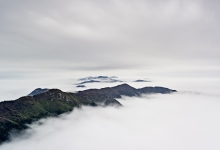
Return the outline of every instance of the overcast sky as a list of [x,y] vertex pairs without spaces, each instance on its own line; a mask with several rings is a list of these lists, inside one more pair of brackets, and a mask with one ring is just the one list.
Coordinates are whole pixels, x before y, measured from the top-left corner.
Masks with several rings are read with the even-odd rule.
[[77,72],[84,71],[98,72],[134,70],[143,70],[162,69],[166,70],[179,69],[184,70],[184,68],[191,69],[219,70],[220,59],[220,30],[219,28],[220,24],[219,11],[220,1],[216,0],[144,0],[108,0],[104,1],[98,0],[65,0],[61,1],[49,0],[45,0],[31,1],[27,0],[15,1],[17,0],[5,1],[1,0],[0,4],[0,61],[1,72],[0,78],[5,78],[9,76],[22,74],[38,71],[39,74],[52,71],[69,70]]

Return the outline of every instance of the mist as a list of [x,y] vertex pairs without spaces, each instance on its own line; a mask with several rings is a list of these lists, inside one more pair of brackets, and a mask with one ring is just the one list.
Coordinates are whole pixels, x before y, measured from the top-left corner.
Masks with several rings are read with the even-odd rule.
[[[125,97],[118,99],[124,106],[119,108],[111,107],[83,107],[80,109],[74,109],[71,113],[65,114],[55,118],[51,118],[43,119],[30,125],[30,129],[18,136],[14,134],[11,135],[12,142],[3,144],[0,148],[3,150],[8,150],[21,149],[26,150],[31,149],[36,150],[61,149],[70,150],[75,149],[79,150],[92,149],[97,150],[105,149],[109,150],[116,149],[126,149],[130,150],[137,149],[143,149],[158,150],[162,149],[195,150],[219,149],[220,130],[219,129],[220,124],[219,117],[220,112],[219,108],[220,104],[218,91],[214,89],[219,89],[215,81],[210,80],[203,80],[203,87],[200,81],[193,80],[183,81],[179,79],[175,82],[171,82],[167,79],[156,82],[142,83],[133,83],[133,86],[140,87],[149,84],[157,84],[166,85],[171,88],[176,87],[179,92],[172,94],[161,94],[143,95],[140,97]],[[189,83],[192,83],[189,89]],[[207,89],[206,85],[209,85]]]

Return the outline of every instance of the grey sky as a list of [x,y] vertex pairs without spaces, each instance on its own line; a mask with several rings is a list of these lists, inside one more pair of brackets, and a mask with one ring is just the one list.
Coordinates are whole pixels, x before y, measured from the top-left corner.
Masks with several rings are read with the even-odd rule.
[[11,0],[13,1],[0,1],[0,55],[1,73],[7,76],[8,72],[23,72],[33,70],[56,70],[65,69],[75,71],[79,70],[101,71],[118,69],[117,70],[164,68],[174,68],[189,67],[193,68],[204,67],[213,67],[218,68],[219,64],[220,50],[219,52],[220,44],[218,40],[220,37],[219,1],[211,0],[207,1],[203,0],[144,0],[109,0],[105,1],[97,0],[83,0],[77,1],[73,0],[53,1],[46,0],[32,1],[25,0],[19,1]]

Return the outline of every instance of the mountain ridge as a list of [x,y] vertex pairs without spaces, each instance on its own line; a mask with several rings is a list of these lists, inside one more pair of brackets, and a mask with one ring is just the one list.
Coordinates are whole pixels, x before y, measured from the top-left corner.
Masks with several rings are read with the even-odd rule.
[[42,118],[53,116],[57,116],[63,113],[72,111],[75,108],[79,108],[82,106],[116,106],[118,107],[123,105],[114,98],[121,98],[122,95],[127,96],[139,96],[142,94],[150,94],[157,93],[166,94],[176,92],[176,90],[174,90],[162,87],[146,87],[137,89],[127,84],[122,84],[114,87],[109,87],[98,89],[91,89],[80,91],[76,93],[64,92],[58,89],[49,89],[45,92],[30,96],[25,96],[21,97],[16,100],[0,102],[0,143],[10,139],[10,132],[12,129],[21,130],[28,128],[26,124],[31,122],[36,121]]

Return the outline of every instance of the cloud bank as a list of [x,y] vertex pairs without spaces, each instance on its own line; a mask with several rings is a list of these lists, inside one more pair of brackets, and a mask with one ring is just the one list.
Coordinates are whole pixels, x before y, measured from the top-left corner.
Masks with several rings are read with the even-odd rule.
[[30,125],[32,129],[27,130],[23,136],[19,137],[14,136],[11,142],[1,146],[1,150],[8,150],[21,149],[26,150],[30,149],[35,150],[44,149],[46,150],[51,149],[56,150],[61,149],[70,150],[74,149],[81,150],[92,149],[97,150],[105,149],[109,150],[116,149],[126,149],[130,150],[137,149],[143,150],[145,149],[154,150],[167,149],[192,150],[211,149],[216,150],[220,148],[218,143],[220,136],[219,126],[220,122],[217,118],[219,118],[219,96],[209,96],[202,94],[184,93],[180,92],[175,94],[167,95],[147,95],[140,98],[134,97],[130,98],[124,97],[119,101],[125,106],[121,108],[108,107],[106,108],[98,108],[84,107],[81,109],[75,109],[72,113],[63,115],[58,118],[54,118],[44,119],[34,124]]

